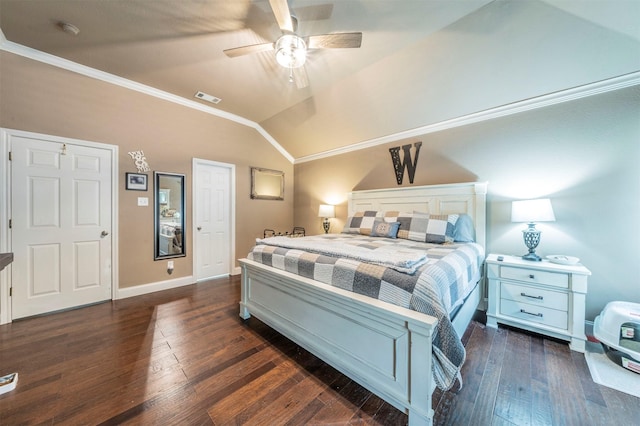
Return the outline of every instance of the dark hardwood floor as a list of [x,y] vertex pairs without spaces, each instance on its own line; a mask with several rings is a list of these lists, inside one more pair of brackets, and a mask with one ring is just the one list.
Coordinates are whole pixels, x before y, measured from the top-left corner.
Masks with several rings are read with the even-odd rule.
[[[0,375],[19,372],[17,389],[0,397],[0,425],[58,424],[63,425],[251,425],[344,425],[348,424],[405,425],[408,417],[254,318],[244,322],[238,316],[239,278],[235,277],[15,322],[0,327]],[[472,425],[637,425],[640,421],[640,399],[592,383],[583,354],[571,352],[566,344],[510,329],[491,329],[473,321],[463,338],[469,354],[463,369],[464,387],[459,393],[436,391],[433,398],[436,409],[434,424]]]

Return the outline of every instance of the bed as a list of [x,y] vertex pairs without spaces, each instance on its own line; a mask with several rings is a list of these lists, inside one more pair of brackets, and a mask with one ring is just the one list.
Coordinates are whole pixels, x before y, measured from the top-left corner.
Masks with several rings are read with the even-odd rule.
[[[472,220],[475,232],[475,243],[482,258],[474,274],[473,284],[460,303],[455,302],[445,308],[455,308],[455,316],[438,319],[429,309],[416,310],[385,300],[358,293],[339,284],[313,278],[321,275],[292,273],[291,268],[279,267],[264,259],[252,260],[257,255],[252,252],[248,258],[241,259],[242,281],[240,316],[246,320],[252,315],[303,347],[408,415],[410,425],[431,424],[433,416],[431,397],[436,385],[441,386],[442,380],[436,367],[441,364],[441,341],[450,327],[457,336],[462,335],[482,299],[482,265],[486,235],[486,196],[487,184],[476,182],[361,191],[348,193],[348,216],[352,217],[360,212],[418,212],[432,215],[450,215],[463,214]],[[284,260],[289,252],[299,250],[291,238],[292,247],[276,248]],[[345,235],[332,234],[331,238],[343,241]],[[452,249],[447,243],[440,250]],[[427,259],[435,259],[438,255],[428,255]],[[429,268],[422,262],[417,268]],[[326,255],[315,253],[314,258]]]

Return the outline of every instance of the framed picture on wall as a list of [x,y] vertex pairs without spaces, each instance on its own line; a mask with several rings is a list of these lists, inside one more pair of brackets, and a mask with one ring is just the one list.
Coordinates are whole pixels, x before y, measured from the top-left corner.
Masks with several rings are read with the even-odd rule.
[[148,187],[148,178],[146,174],[132,173],[126,173],[126,189],[129,190],[147,191]]

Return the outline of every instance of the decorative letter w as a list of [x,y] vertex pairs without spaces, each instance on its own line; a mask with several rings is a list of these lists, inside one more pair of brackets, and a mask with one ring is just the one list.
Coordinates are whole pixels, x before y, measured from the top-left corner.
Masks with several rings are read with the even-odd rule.
[[[416,142],[414,145],[416,149],[415,153],[415,157],[413,161],[411,159],[411,152],[410,154],[411,145],[410,144],[392,148],[389,149],[394,167],[396,178],[398,185],[401,185],[403,181],[404,170],[406,167],[408,174],[410,183],[413,183],[417,163],[420,149],[423,142]],[[402,162],[400,159],[399,153],[401,147],[404,152],[404,158]]]

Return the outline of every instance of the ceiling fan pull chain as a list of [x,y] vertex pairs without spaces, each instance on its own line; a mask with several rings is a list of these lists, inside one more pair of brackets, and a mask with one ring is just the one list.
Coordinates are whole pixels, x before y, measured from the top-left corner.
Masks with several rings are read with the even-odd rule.
[[290,73],[289,76],[289,82],[292,83],[294,82],[293,72],[293,68],[289,68]]

